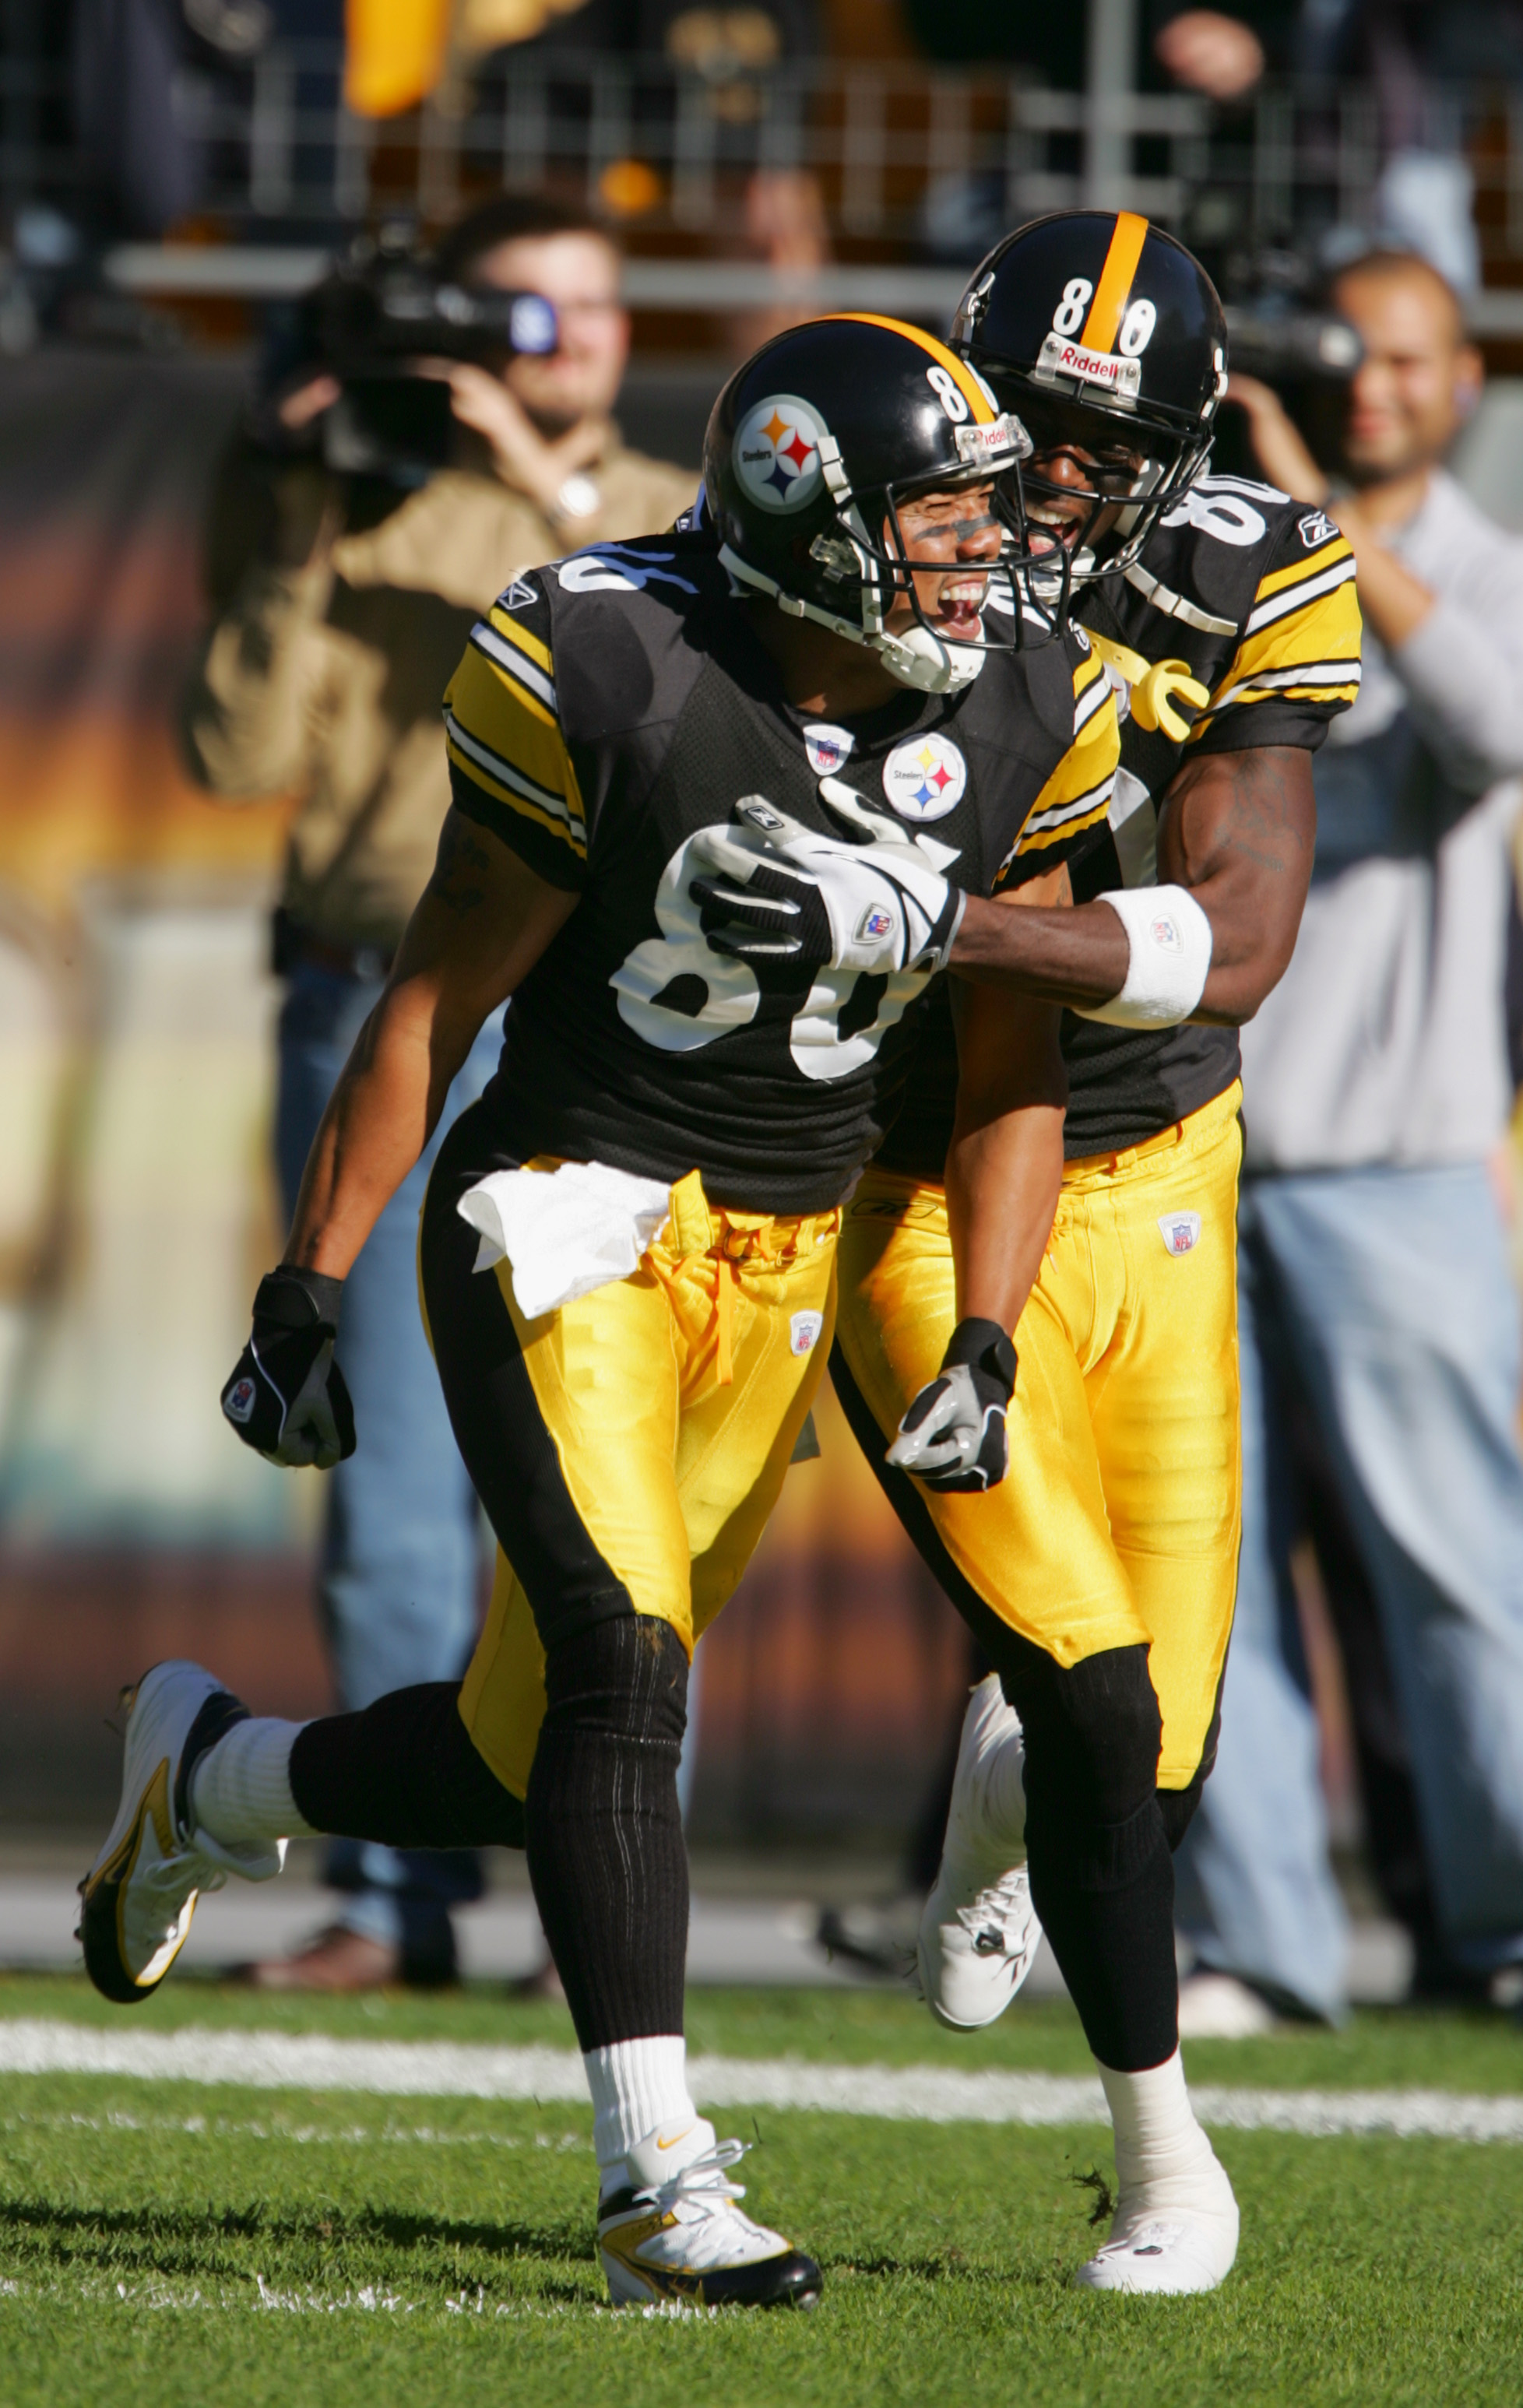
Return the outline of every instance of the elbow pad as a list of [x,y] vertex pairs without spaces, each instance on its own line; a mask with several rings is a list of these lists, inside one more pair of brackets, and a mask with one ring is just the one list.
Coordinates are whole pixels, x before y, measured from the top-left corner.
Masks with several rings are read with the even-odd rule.
[[1212,961],[1213,934],[1207,914],[1186,890],[1175,884],[1109,892],[1100,897],[1120,918],[1129,943],[1128,977],[1117,995],[1093,1007],[1071,1006],[1078,1017],[1129,1028],[1163,1028],[1185,1021],[1200,1004]]

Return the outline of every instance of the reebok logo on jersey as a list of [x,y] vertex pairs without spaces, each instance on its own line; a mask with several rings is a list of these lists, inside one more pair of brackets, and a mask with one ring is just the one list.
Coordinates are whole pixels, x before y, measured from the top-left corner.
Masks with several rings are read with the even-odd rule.
[[790,1322],[790,1340],[791,1351],[795,1356],[803,1356],[812,1352],[823,1330],[824,1317],[820,1312],[805,1311],[792,1314]]
[[1167,1251],[1171,1255],[1182,1255],[1193,1250],[1200,1239],[1202,1224],[1201,1215],[1194,1211],[1159,1215],[1157,1225]]
[[507,590],[500,595],[497,607],[510,612],[525,608],[538,599],[536,589],[526,577],[520,577],[515,579]]
[[783,818],[761,796],[751,796],[743,799],[736,805],[736,816],[762,832],[772,833],[781,830],[784,824]]
[[871,906],[864,914],[855,933],[856,942],[866,939],[882,940],[894,934],[897,923],[892,911],[882,906]]
[[1183,952],[1183,939],[1176,922],[1169,915],[1161,913],[1152,919],[1149,924],[1149,935],[1152,941],[1161,950],[1174,953]]
[[1298,528],[1305,549],[1315,549],[1330,540],[1338,530],[1324,511],[1316,509],[1302,517],[1298,523]]
[[223,1412],[227,1417],[241,1426],[248,1424],[253,1413],[256,1398],[256,1384],[251,1378],[245,1377],[236,1382],[229,1389],[223,1400]]

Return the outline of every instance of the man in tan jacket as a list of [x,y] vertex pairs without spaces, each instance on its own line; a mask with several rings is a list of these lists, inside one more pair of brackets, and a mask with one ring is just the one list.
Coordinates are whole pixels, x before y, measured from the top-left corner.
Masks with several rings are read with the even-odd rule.
[[[485,205],[445,235],[436,263],[452,280],[542,294],[557,310],[559,345],[548,357],[516,356],[502,370],[442,362],[457,427],[455,461],[415,488],[331,474],[309,447],[340,388],[310,368],[288,384],[273,413],[292,449],[237,463],[214,506],[208,553],[215,616],[183,700],[183,740],[194,774],[220,801],[297,795],[276,935],[276,966],[288,985],[280,1023],[277,1152],[289,1211],[327,1096],[381,989],[398,939],[429,874],[450,796],[440,703],[475,620],[523,570],[592,544],[660,532],[692,498],[697,476],[625,450],[611,414],[629,350],[616,249],[600,227],[553,202],[510,194]],[[427,1154],[382,1217],[348,1283],[338,1351],[365,1444],[330,1480],[319,1604],[342,1706],[355,1711],[399,1685],[457,1679],[475,1639],[480,1556],[476,1501],[454,1444],[419,1318],[413,1259],[418,1214],[433,1157],[450,1124],[492,1076],[501,1032],[496,1021],[481,1030]],[[397,1978],[447,1980],[456,1966],[450,1907],[481,1892],[477,1860],[333,1842],[326,1879],[345,1895],[332,1925],[300,1956],[252,1969],[265,1986],[357,1988]]]

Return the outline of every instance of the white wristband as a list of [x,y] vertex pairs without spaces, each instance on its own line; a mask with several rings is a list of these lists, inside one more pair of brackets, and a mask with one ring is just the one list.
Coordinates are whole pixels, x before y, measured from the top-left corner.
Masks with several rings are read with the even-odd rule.
[[1099,898],[1114,910],[1127,933],[1129,949],[1128,975],[1118,994],[1098,1006],[1070,1008],[1085,1019],[1131,1028],[1163,1028],[1185,1021],[1200,1001],[1212,960],[1213,934],[1207,915],[1186,890],[1175,884],[1109,892]]

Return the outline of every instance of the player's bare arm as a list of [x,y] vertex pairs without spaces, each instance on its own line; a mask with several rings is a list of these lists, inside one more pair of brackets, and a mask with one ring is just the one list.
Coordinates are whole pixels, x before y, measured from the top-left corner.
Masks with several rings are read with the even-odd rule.
[[[964,986],[955,1001],[959,1072],[955,1122],[946,1164],[947,1208],[955,1267],[958,1319],[982,1318],[1013,1332],[1042,1265],[1061,1182],[1067,1075],[1059,1043],[1060,1013],[1056,1006],[1006,990]],[[1042,908],[1069,884],[1066,868],[1019,889],[1007,902]]]
[[[954,1006],[958,1069],[955,1115],[944,1169],[947,1218],[955,1279],[956,1321],[937,1377],[916,1393],[901,1420],[886,1460],[940,1491],[980,1491],[996,1486],[1009,1469],[1005,1419],[1018,1369],[1013,1336],[1046,1251],[1062,1179],[1067,1075],[1060,1046],[1059,1008],[1007,989],[962,986]],[[996,909],[1059,907],[1070,882],[1065,867],[1003,895]]]
[[1200,1002],[1192,1018],[1234,1026],[1251,1019],[1285,973],[1291,958],[1312,874],[1316,832],[1311,752],[1298,747],[1274,746],[1187,758],[1168,790],[1159,817],[1157,840],[1160,879],[1186,888],[1208,914],[1213,939],[1211,965]]
[[443,825],[435,869],[407,929],[383,994],[363,1028],[323,1119],[307,1166],[283,1263],[339,1280],[347,1275],[383,1208],[421,1155],[438,1122],[446,1096],[482,1024],[525,977],[575,909],[579,897],[542,880],[494,835],[452,808]]
[[[1315,851],[1315,811],[1310,752],[1299,747],[1275,746],[1187,759],[1170,786],[1158,822],[1159,882],[1185,890],[1204,913],[1211,934],[1210,966],[1193,1020],[1234,1026],[1251,1019],[1288,967],[1310,882]],[[950,955],[950,968],[964,979],[1010,984],[1055,1002],[1084,1009],[1117,996],[1128,975],[1132,951],[1114,905],[1103,898],[1071,910],[1036,910],[1013,923],[993,903],[970,896]]]

